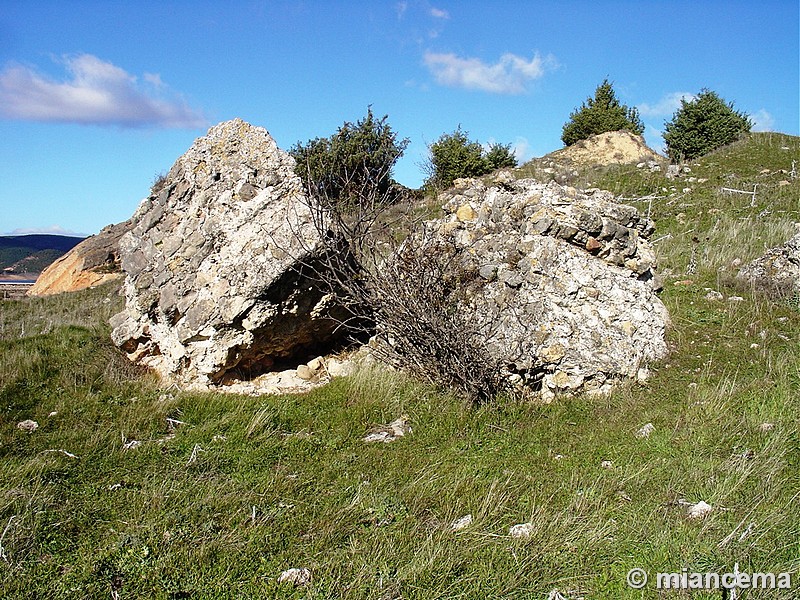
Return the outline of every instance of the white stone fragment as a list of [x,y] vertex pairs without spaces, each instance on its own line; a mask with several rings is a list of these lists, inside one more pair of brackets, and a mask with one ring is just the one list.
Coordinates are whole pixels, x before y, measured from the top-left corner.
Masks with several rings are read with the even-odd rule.
[[451,525],[451,531],[456,532],[465,529],[471,525],[473,521],[473,518],[471,514],[467,514],[453,522]]
[[514,525],[509,529],[509,534],[512,538],[519,539],[524,539],[529,538],[533,534],[534,528],[532,523],[528,522]]
[[310,570],[306,568],[290,568],[281,573],[278,578],[278,583],[287,583],[299,587],[308,585],[312,580],[312,574]]
[[713,511],[712,506],[704,501],[700,501],[690,505],[688,508],[687,516],[691,519],[702,519],[709,515]]

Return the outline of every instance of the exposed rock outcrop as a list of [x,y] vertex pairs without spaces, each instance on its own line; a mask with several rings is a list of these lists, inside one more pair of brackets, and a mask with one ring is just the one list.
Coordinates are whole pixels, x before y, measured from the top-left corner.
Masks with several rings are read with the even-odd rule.
[[794,295],[800,293],[800,232],[783,245],[769,250],[765,255],[744,266],[738,273],[737,278],[746,284],[780,295]]
[[668,321],[668,312],[656,294],[660,286],[655,273],[656,259],[647,238],[655,227],[633,207],[615,203],[610,193],[592,189],[584,193],[553,183],[545,184],[529,179],[515,180],[501,174],[496,184],[488,186],[478,180],[456,180],[456,187],[445,195],[447,217],[438,222],[439,234],[464,251],[467,271],[474,272],[479,283],[466,310],[485,321],[490,351],[512,367],[511,371],[531,387],[540,387],[545,399],[557,392],[608,391],[615,377],[645,377],[647,363],[666,355],[665,331]]
[[663,160],[664,159],[648,147],[643,137],[628,131],[618,131],[597,134],[560,150],[554,151],[546,156],[557,162],[565,162],[583,165],[604,166],[615,164],[630,164],[651,161]]
[[291,359],[299,361],[320,354],[320,347],[335,338],[329,299],[317,285],[308,267],[323,259],[322,248],[300,180],[294,173],[294,159],[279,149],[267,131],[237,119],[214,126],[172,166],[159,192],[144,200],[133,217],[134,227],[120,241],[122,264],[125,274],[126,310],[112,319],[113,339],[132,359],[156,369],[165,379],[190,387],[202,387],[241,378],[250,379]]
[[111,280],[119,279],[122,275],[119,253],[119,240],[132,226],[132,220],[121,223],[107,226],[96,235],[88,237],[50,265],[38,278],[35,284],[28,292],[28,296],[45,296],[65,292],[70,292],[96,286]]

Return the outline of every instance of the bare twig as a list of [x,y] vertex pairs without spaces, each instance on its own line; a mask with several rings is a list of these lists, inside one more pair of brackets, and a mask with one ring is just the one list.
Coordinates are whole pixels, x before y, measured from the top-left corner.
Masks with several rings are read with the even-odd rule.
[[368,172],[366,161],[360,174],[344,171],[344,180],[335,188],[350,190],[347,198],[332,198],[325,194],[325,186],[315,185],[308,172],[308,195],[300,202],[317,235],[311,238],[296,224],[294,242],[301,246],[298,260],[303,276],[321,286],[327,294],[329,306],[338,308],[329,315],[357,341],[373,336],[372,353],[382,362],[406,371],[434,384],[449,387],[476,402],[487,401],[508,387],[507,363],[488,350],[499,329],[500,312],[475,318],[468,295],[478,284],[475,264],[466,251],[412,217],[402,214],[390,216],[390,208],[396,199],[374,182],[385,179],[386,172]]
[[3,545],[3,541],[6,535],[9,530],[14,519],[18,517],[17,515],[12,515],[9,519],[3,531],[0,535],[0,558],[4,560],[8,564],[9,560],[5,547]]
[[42,451],[42,453],[61,453],[68,457],[74,459],[78,459],[79,457],[78,456],[63,449],[50,449]]

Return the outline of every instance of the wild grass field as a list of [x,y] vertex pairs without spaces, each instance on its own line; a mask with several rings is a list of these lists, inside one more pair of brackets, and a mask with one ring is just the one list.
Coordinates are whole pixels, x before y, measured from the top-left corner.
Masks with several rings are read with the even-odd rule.
[[[0,595],[4,598],[214,598],[403,599],[558,598],[570,599],[723,598],[722,591],[656,590],[656,572],[755,572],[792,573],[792,590],[746,590],[738,598],[800,598],[800,316],[795,298],[769,296],[740,286],[732,279],[738,265],[789,239],[800,220],[800,179],[791,175],[793,161],[800,161],[800,138],[775,134],[757,134],[688,165],[691,171],[676,179],[631,166],[579,172],[572,185],[606,188],[652,214],[664,286],[662,297],[671,314],[670,357],[652,366],[647,382],[622,384],[610,397],[560,397],[548,405],[503,398],[479,408],[396,374],[369,369],[301,396],[249,397],[161,389],[154,378],[129,364],[110,343],[107,321],[123,302],[114,286],[48,298],[0,302]],[[407,415],[414,432],[387,445],[362,442],[369,429]],[[303,588],[277,582],[281,572],[292,567],[309,569],[313,580]],[[641,591],[628,587],[625,576],[634,567],[643,568],[652,579]],[[705,518],[690,519],[688,506],[702,501],[712,506]],[[510,526],[531,523],[529,538],[511,538]],[[749,190],[757,183],[756,197],[720,192],[721,187]],[[469,513],[472,524],[455,532],[451,524]],[[39,423],[32,433],[16,427],[27,418]],[[647,422],[655,427],[649,438],[634,435]],[[530,164],[519,175],[535,173]]]

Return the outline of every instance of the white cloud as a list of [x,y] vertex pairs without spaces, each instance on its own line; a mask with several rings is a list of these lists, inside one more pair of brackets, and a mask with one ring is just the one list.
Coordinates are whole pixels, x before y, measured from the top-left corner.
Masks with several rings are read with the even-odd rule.
[[32,228],[18,228],[5,235],[9,235],[13,236],[18,235],[41,234],[61,235],[68,236],[86,237],[85,234],[81,234],[64,228],[58,225],[53,225],[48,227]]
[[26,66],[9,65],[0,74],[0,115],[6,118],[33,121],[107,125],[130,127],[150,126],[172,128],[194,128],[206,125],[206,120],[200,112],[188,106],[184,100],[169,91],[157,74],[147,73],[142,78],[147,85],[141,86],[135,77],[119,67],[90,54],[63,56],[61,61],[70,76],[65,80],[59,81],[49,78]]
[[450,17],[448,10],[440,9],[435,7],[431,7],[430,11],[430,15],[435,18],[444,19],[449,19]]
[[643,103],[637,106],[639,113],[644,117],[649,117],[653,118],[662,117],[669,117],[673,115],[676,110],[680,108],[682,100],[690,101],[697,97],[693,94],[688,92],[672,92],[662,97],[659,101],[654,104]]
[[488,64],[477,58],[462,58],[450,53],[441,53],[425,52],[424,62],[439,84],[452,87],[460,87],[468,89],[476,89],[492,93],[507,94],[520,94],[526,91],[525,83],[542,77],[546,69],[555,65],[555,59],[551,56],[543,58],[536,53],[530,61],[510,53],[503,54],[495,64]]
[[760,110],[749,116],[753,124],[752,130],[756,132],[761,132],[774,131],[775,121],[774,117],[764,109],[760,109]]
[[528,140],[523,137],[517,137],[515,141],[512,145],[512,151],[518,162],[521,165],[533,158],[533,154]]

